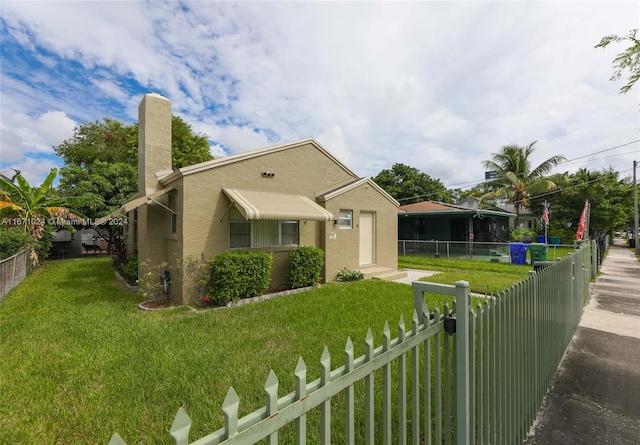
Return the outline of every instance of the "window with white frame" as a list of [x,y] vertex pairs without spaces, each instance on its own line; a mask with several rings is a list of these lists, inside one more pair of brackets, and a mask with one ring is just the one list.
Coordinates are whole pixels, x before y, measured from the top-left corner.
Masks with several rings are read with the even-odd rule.
[[273,247],[291,245],[298,245],[299,241],[299,221],[250,220],[246,220],[235,207],[230,210],[230,248],[250,248]]
[[351,210],[345,210],[341,209],[340,211],[339,224],[339,228],[342,229],[351,229],[353,226],[353,211]]

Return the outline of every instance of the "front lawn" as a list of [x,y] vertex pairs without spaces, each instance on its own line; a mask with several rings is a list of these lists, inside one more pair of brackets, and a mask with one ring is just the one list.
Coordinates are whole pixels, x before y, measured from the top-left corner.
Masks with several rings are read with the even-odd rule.
[[270,369],[274,369],[280,381],[280,396],[293,391],[293,373],[299,356],[303,357],[309,369],[308,382],[318,377],[319,359],[325,344],[330,350],[333,369],[342,363],[346,338],[353,338],[356,357],[364,353],[363,341],[368,328],[372,328],[376,346],[381,345],[384,322],[389,321],[393,339],[396,335],[398,318],[403,313],[409,331],[413,309],[412,288],[403,284],[372,281],[326,285],[319,289],[235,308],[197,312],[185,307],[155,313],[138,311],[139,296],[123,291],[115,281],[107,258],[50,261],[32,274],[0,304],[1,341],[0,346],[0,443],[106,444],[113,433],[117,432],[129,443],[170,443],[168,431],[178,407],[184,407],[193,420],[190,438],[194,440],[221,427],[224,420],[220,408],[229,386],[233,386],[241,399],[240,410],[242,416],[264,405],[264,383]]
[[457,281],[464,280],[469,282],[471,292],[483,294],[495,294],[510,287],[527,278],[532,266],[501,263],[492,263],[487,261],[425,257],[417,256],[399,256],[399,267],[429,270],[442,272],[442,273],[421,279],[424,281],[447,284],[453,284]]

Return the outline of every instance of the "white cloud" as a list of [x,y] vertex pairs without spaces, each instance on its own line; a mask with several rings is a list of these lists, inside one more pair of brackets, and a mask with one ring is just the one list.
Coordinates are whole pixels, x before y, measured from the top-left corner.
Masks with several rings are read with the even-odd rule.
[[20,161],[26,155],[36,153],[53,154],[53,146],[59,144],[72,135],[76,123],[62,111],[52,111],[46,112],[34,118],[22,113],[12,113],[3,109],[1,127],[2,160],[3,164]]
[[[593,49],[602,36],[612,33],[624,34],[636,26],[640,5],[633,2],[308,2],[209,2],[161,3],[121,2],[40,3],[4,2],[3,19],[8,33],[47,68],[25,74],[3,65],[3,159],[5,147],[26,144],[36,153],[59,135],[53,135],[54,122],[65,123],[63,115],[51,115],[39,123],[35,120],[49,112],[63,112],[69,120],[92,120],[109,114],[137,120],[137,106],[144,91],[158,91],[172,100],[175,113],[185,117],[195,130],[211,136],[214,155],[228,154],[315,135],[324,146],[361,175],[371,176],[399,161],[414,166],[447,185],[483,179],[482,161],[508,143],[526,144],[539,139],[534,164],[556,154],[574,157],[637,139],[637,94],[618,95],[620,83],[609,82],[612,58],[623,48]],[[632,154],[590,162],[589,166],[626,166]],[[24,103],[10,112],[5,135],[5,104]],[[62,71],[66,63],[79,64],[69,72]],[[17,151],[8,152],[17,161],[22,155]]]
[[[60,168],[61,164],[56,160],[28,157],[23,157],[20,162],[10,164],[2,168],[2,173],[9,177],[10,177],[14,174],[14,170],[18,170],[31,186],[36,187],[41,185],[44,180],[49,174],[53,168]],[[53,184],[57,184],[57,177]]]
[[341,127],[336,125],[329,128],[324,131],[316,137],[317,141],[333,155],[349,168],[351,168],[352,160],[351,152],[345,139],[344,133]]

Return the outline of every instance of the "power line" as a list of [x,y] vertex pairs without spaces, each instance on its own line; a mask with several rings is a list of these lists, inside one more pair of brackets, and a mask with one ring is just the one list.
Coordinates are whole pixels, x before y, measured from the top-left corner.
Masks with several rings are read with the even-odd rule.
[[[568,165],[573,163],[578,160],[616,149],[636,143],[640,142],[640,138],[639,140],[630,141],[630,142],[613,147],[598,151],[582,156],[564,161],[557,164],[558,165]],[[476,180],[474,181],[470,181],[458,183],[455,183],[445,187],[449,189],[459,185],[468,185],[473,186],[481,184],[488,180]],[[602,159],[636,153],[639,150],[634,150],[634,151],[616,154],[599,158]],[[428,196],[427,194],[422,196]]]
[[[582,186],[605,179],[611,177],[631,171],[633,168],[625,170],[608,174],[592,180],[572,185],[565,188],[560,188],[541,194],[535,196],[531,196],[526,199],[529,200],[535,199],[551,195]],[[431,193],[429,194],[419,195],[411,197],[405,198],[397,199],[398,202],[413,199],[438,195],[438,193]],[[523,200],[509,202],[509,204],[519,204],[523,202]]]
[[[545,193],[534,196],[528,197],[527,200],[537,199],[546,196],[551,195],[582,186],[605,179],[609,177],[617,176],[619,174],[631,171],[634,168],[629,168],[631,169],[624,170],[620,172],[617,172],[602,176],[598,178],[563,188],[559,188]],[[519,204],[523,202],[523,199],[518,201],[510,202],[510,204]]]
[[630,145],[634,143],[640,142],[640,138],[639,140],[636,140],[623,144],[610,148],[591,153],[583,156],[571,159],[559,163],[556,165],[564,164],[581,159],[612,150],[626,146]]
[[[609,148],[601,150],[585,155],[558,163],[557,165],[568,165],[575,161],[579,160],[602,153],[610,151],[630,145],[635,143],[640,142],[640,139],[632,141]],[[447,189],[451,189],[456,186],[467,185],[471,187],[487,182],[487,180],[474,181],[470,181],[452,184],[444,187]],[[440,193],[429,193],[431,194],[418,195],[411,197],[397,199],[398,202],[408,200],[433,196],[436,196]],[[635,151],[606,156],[599,159],[605,159],[611,157],[621,156],[634,153],[638,150],[633,150]],[[559,189],[549,193],[552,194],[561,190]],[[622,173],[632,170],[630,169],[617,173]],[[544,194],[539,196],[545,196]],[[566,190],[568,189],[561,189]]]

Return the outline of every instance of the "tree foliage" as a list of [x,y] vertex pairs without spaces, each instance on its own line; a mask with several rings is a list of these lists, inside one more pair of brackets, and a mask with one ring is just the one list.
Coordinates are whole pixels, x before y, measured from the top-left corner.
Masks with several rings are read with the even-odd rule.
[[486,201],[504,200],[513,204],[516,210],[516,226],[519,225],[520,208],[528,206],[530,197],[554,190],[568,180],[565,175],[558,175],[546,176],[554,166],[566,159],[558,154],[546,160],[532,169],[530,157],[535,150],[535,141],[526,146],[509,145],[503,146],[500,152],[492,154],[492,159],[483,162],[483,166],[487,169],[496,172],[496,178],[484,183],[487,191],[481,196],[481,200]]
[[[174,170],[180,168],[214,159],[210,152],[210,146],[206,135],[194,133],[191,126],[178,116],[172,116],[172,166]],[[137,146],[137,138],[136,140],[136,148]]]
[[620,88],[620,93],[627,93],[640,78],[640,41],[636,36],[638,29],[633,29],[628,35],[623,37],[616,35],[611,35],[603,37],[600,42],[594,48],[605,48],[610,44],[614,42],[618,43],[624,41],[629,41],[632,45],[616,56],[613,61],[614,72],[609,81],[615,81],[621,78],[624,71],[630,71],[630,75],[626,84]]
[[[106,117],[101,121],[85,122],[74,129],[74,135],[53,148],[57,155],[62,157],[66,165],[74,164],[89,169],[95,161],[110,163],[125,163],[137,167],[138,157],[138,123],[126,125],[116,120]],[[176,169],[214,159],[209,150],[208,136],[194,133],[191,126],[178,116],[172,116],[172,168]]]
[[[62,168],[59,189],[64,193],[77,193],[92,196],[94,201],[91,207],[82,207],[81,211],[94,220],[115,210],[137,193],[138,187],[138,124],[126,125],[116,120],[106,117],[100,121],[86,122],[75,128],[73,136],[54,148],[56,154],[62,157],[66,165]],[[172,116],[172,168],[176,169],[213,159],[209,151],[209,144],[207,136],[193,133],[191,126],[178,116]],[[114,235],[121,235],[122,226],[101,226],[97,228],[108,241],[111,248]]]
[[542,197],[533,199],[530,208],[536,214],[542,214],[542,202],[548,200],[550,211],[550,232],[565,239],[572,239],[575,235],[577,224],[586,199],[591,203],[589,228],[591,235],[598,235],[602,233],[611,233],[616,230],[625,228],[631,224],[633,212],[633,187],[629,178],[619,178],[619,173],[610,168],[599,172],[583,168],[570,175],[571,186],[557,193]]
[[428,200],[444,202],[451,202],[451,198],[449,192],[439,179],[435,179],[413,167],[400,163],[396,163],[389,169],[385,169],[372,179],[388,193],[403,205]]
[[38,265],[39,257],[36,247],[45,233],[46,226],[64,225],[64,221],[77,221],[81,226],[85,216],[75,209],[81,206],[91,206],[94,201],[90,196],[75,194],[75,196],[59,196],[51,186],[57,174],[57,169],[53,168],[40,187],[32,187],[20,173],[15,177],[17,184],[0,177],[0,216],[8,218],[8,226],[22,226],[33,242],[31,246],[31,257],[33,265]]

